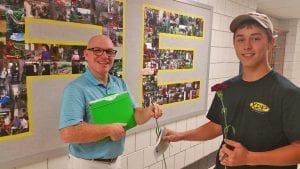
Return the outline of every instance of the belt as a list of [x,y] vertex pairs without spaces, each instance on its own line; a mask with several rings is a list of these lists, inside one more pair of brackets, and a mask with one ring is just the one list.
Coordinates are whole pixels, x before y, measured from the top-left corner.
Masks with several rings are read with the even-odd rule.
[[106,159],[99,158],[95,159],[91,159],[89,160],[102,162],[109,163],[114,163],[117,159],[119,157],[114,157],[116,158]]

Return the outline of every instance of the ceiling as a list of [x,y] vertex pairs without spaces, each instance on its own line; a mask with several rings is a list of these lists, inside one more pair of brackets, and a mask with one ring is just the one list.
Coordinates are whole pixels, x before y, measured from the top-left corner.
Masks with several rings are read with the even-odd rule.
[[257,11],[263,13],[264,13],[272,17],[280,19],[296,19],[294,18],[300,19],[300,14],[299,10],[300,6],[300,0],[257,0]]

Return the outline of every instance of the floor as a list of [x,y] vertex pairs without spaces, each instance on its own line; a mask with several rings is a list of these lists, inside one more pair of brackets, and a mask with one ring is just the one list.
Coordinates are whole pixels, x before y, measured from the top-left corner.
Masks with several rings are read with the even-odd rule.
[[184,169],[213,169],[214,167],[216,155],[217,151],[214,152],[199,160],[183,168]]

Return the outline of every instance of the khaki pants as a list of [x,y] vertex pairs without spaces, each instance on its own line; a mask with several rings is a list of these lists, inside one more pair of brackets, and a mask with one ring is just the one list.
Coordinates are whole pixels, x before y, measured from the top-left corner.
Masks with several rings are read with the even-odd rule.
[[103,162],[99,161],[87,160],[75,157],[73,155],[69,154],[68,165],[68,169],[121,169],[121,159],[119,156],[118,159],[113,163]]

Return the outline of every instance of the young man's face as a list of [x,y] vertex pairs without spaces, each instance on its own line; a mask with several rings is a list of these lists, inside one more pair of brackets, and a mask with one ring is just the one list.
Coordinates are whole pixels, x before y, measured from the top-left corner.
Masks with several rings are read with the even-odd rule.
[[265,31],[262,27],[260,27],[253,25],[249,25],[251,26],[247,26],[240,28],[237,29],[234,35],[234,45],[236,53],[244,68],[257,68],[263,66],[267,66],[268,64],[268,54],[271,49],[273,46],[274,40],[270,41],[268,41],[268,37]]

